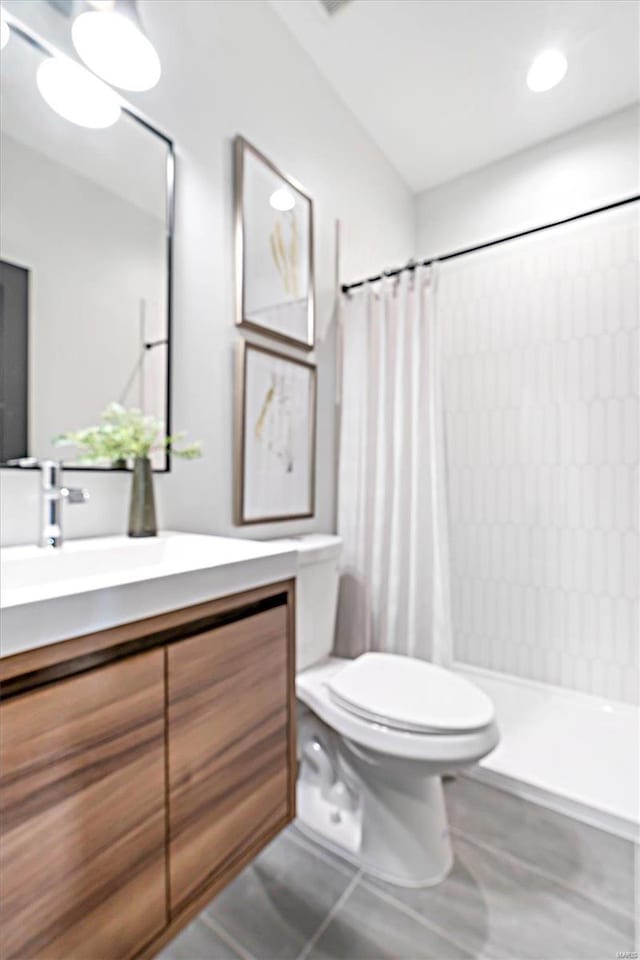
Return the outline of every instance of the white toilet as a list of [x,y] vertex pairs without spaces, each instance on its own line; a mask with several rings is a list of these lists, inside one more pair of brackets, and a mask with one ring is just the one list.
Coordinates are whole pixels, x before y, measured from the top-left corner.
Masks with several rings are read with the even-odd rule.
[[421,660],[380,653],[366,653],[352,660],[332,657],[339,579],[340,537],[328,535],[310,535],[294,539],[300,554],[296,596],[297,697],[299,702],[297,811],[299,826],[359,864],[367,872],[402,886],[424,886],[438,883],[449,871],[453,859],[440,775],[473,764],[495,748],[499,738],[492,703],[483,692],[454,673]]

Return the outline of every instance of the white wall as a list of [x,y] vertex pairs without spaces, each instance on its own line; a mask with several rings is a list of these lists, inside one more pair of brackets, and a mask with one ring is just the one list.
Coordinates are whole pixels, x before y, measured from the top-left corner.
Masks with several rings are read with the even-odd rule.
[[[162,4],[148,0],[140,4],[143,19],[162,59],[163,75],[157,89],[136,98],[140,107],[175,140],[177,155],[177,195],[174,281],[173,426],[202,441],[206,455],[199,461],[175,464],[173,473],[156,479],[160,525],[193,531],[263,537],[334,527],[335,264],[335,219],[342,220],[341,279],[354,279],[388,265],[405,261],[414,251],[413,200],[408,190],[264,0],[163,0]],[[316,226],[317,361],[319,368],[317,488],[317,511],[314,520],[234,529],[232,522],[232,438],[233,344],[238,338],[233,319],[232,138],[240,132],[276,163],[297,178],[314,197]],[[97,535],[124,531],[129,478],[77,473],[67,479],[87,485],[93,494],[90,504],[68,508],[65,521],[68,536]],[[4,470],[2,477],[2,536],[5,543],[27,542],[36,536],[37,478]]]
[[639,112],[637,107],[631,107],[434,188],[419,194],[416,201],[417,233],[417,257],[424,258],[440,255],[572,215],[587,209],[603,205],[638,192],[640,175]]

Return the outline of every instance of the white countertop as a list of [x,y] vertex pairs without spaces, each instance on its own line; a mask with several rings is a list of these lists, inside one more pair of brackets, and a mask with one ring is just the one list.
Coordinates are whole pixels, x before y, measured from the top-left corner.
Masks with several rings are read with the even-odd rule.
[[157,538],[135,539],[122,536],[69,541],[58,551],[31,546],[3,548],[0,557],[0,608],[2,620],[0,655],[6,656],[161,613],[287,579],[296,575],[298,554],[295,545],[171,532],[163,532]]

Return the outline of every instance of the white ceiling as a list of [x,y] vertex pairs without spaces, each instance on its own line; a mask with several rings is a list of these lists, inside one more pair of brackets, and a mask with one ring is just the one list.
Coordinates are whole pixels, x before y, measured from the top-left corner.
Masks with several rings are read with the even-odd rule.
[[[639,100],[639,9],[637,0],[353,0],[329,17],[318,0],[270,0],[272,5],[350,109],[413,191],[424,190]],[[563,50],[570,66],[563,82],[553,90],[537,94],[529,91],[524,80],[530,63],[539,50],[552,46]]]

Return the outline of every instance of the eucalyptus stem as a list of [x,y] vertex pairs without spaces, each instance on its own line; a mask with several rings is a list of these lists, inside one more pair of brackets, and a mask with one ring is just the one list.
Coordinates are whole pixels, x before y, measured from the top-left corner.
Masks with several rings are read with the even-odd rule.
[[194,443],[180,448],[174,445],[183,439],[184,435],[163,436],[164,424],[158,419],[135,408],[128,409],[113,401],[107,406],[98,425],[64,433],[54,438],[55,446],[76,446],[80,452],[79,462],[84,463],[108,462],[113,463],[150,457],[154,452],[170,449],[173,455],[186,459],[194,459],[201,456],[201,443]]

